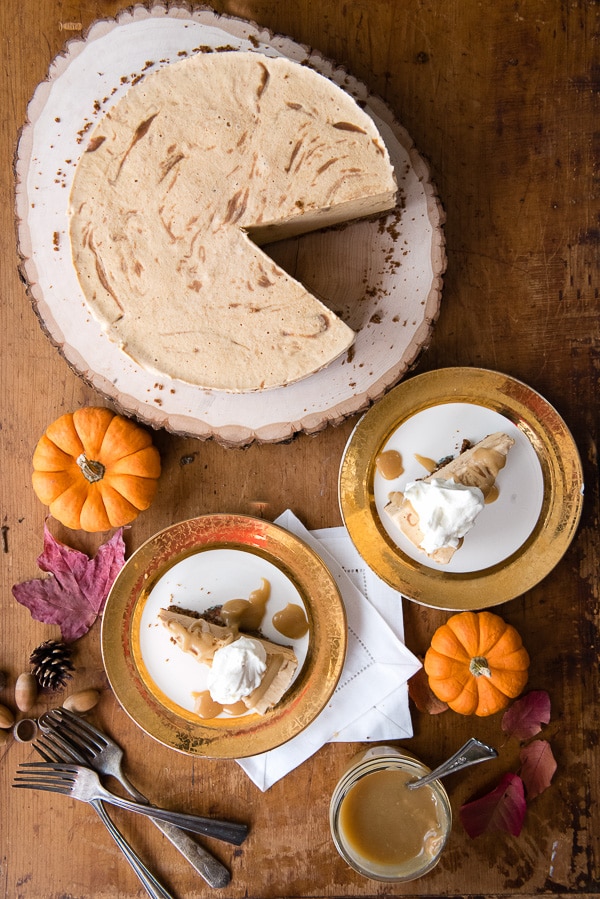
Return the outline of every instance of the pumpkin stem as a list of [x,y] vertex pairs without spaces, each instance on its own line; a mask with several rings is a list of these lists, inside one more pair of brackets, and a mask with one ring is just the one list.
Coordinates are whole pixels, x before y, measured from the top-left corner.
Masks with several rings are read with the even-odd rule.
[[76,461],[86,479],[91,483],[95,483],[103,478],[105,473],[105,467],[100,461],[88,460],[84,453],[82,453],[77,457]]
[[487,659],[484,657],[475,657],[470,660],[469,669],[470,673],[476,677],[485,676],[491,679],[491,671],[488,665]]

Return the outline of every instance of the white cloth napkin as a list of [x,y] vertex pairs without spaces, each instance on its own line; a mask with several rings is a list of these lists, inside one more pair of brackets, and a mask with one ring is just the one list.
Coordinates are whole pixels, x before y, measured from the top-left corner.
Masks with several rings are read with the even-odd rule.
[[261,754],[237,761],[258,787],[264,791],[315,753],[326,743],[332,741],[361,742],[365,741],[409,738],[413,734],[408,701],[407,681],[421,666],[421,662],[404,646],[401,596],[389,588],[369,570],[354,548],[344,528],[324,529],[311,534],[291,511],[287,510],[275,522],[300,538],[319,554],[338,584],[346,609],[348,629],[348,641],[346,657],[339,683],[329,703],[317,718],[297,736],[281,746]]

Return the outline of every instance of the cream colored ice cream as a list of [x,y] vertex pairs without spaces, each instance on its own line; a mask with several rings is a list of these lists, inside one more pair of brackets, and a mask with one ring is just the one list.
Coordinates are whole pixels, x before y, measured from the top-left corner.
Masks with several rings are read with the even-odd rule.
[[234,392],[263,390],[292,383],[328,365],[351,346],[355,334],[331,310],[273,262],[258,245],[395,208],[397,184],[385,144],[373,121],[344,90],[305,65],[252,52],[199,53],[146,75],[102,118],[91,133],[75,173],[70,200],[70,233],[74,263],[88,307],[110,338],[145,369],[208,388]]

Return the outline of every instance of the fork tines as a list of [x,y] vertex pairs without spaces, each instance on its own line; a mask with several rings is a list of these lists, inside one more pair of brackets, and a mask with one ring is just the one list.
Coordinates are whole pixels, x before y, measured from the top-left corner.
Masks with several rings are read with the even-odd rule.
[[46,762],[59,762],[80,764],[85,765],[87,761],[82,754],[78,752],[76,748],[70,741],[65,739],[58,731],[53,730],[49,730],[35,740],[34,746],[39,753]]
[[40,719],[41,730],[46,732],[50,730],[55,733],[59,729],[70,742],[75,744],[77,749],[88,755],[98,752],[107,745],[108,740],[100,731],[81,717],[77,716],[63,708],[55,708],[44,714]]
[[45,790],[70,794],[77,775],[77,766],[66,764],[41,761],[43,762],[25,762],[20,764],[14,779],[12,786],[18,788],[27,788]]

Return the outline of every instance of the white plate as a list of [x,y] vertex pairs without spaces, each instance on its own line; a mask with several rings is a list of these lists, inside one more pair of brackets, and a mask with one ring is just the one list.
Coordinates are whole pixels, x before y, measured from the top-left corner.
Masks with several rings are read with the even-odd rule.
[[[421,564],[450,573],[479,571],[500,563],[518,550],[530,536],[538,521],[544,498],[544,481],[540,462],[530,442],[514,423],[507,420],[505,416],[479,405],[462,403],[448,403],[420,411],[401,424],[382,447],[382,451],[396,449],[402,456],[405,472],[396,480],[385,480],[376,468],[374,482],[374,493],[377,510],[383,527],[404,553]],[[500,493],[496,501],[484,507],[471,531],[467,534],[459,552],[455,553],[449,564],[441,565],[422,554],[383,510],[391,491],[403,491],[408,482],[425,477],[429,472],[415,459],[415,454],[438,461],[447,456],[459,454],[464,439],[474,443],[496,431],[501,431],[516,440],[509,452],[506,465],[495,480]]]
[[306,610],[303,599],[298,589],[279,567],[254,553],[235,549],[214,549],[195,553],[172,566],[156,582],[146,598],[140,621],[139,638],[141,657],[149,679],[148,689],[157,690],[183,710],[194,712],[193,692],[206,691],[209,668],[174,645],[170,633],[157,620],[158,610],[174,605],[183,611],[188,610],[202,613],[212,606],[220,605],[232,599],[248,599],[253,591],[259,589],[263,578],[270,583],[270,593],[261,631],[268,640],[292,646],[298,659],[297,678],[305,661],[308,647],[308,634],[297,640],[291,640],[282,636],[272,624],[273,616],[291,602]]
[[[147,733],[164,744],[187,754],[223,758],[242,758],[271,750],[302,732],[324,708],[334,691],[343,668],[347,639],[345,608],[335,581],[322,559],[310,547],[285,529],[262,519],[232,514],[214,514],[180,522],[160,531],[135,551],[122,568],[113,584],[103,613],[101,638],[103,661],[111,687],[124,710]],[[248,599],[252,591],[260,587],[262,576],[270,581],[272,593],[261,629],[274,643],[289,644],[269,623],[273,613],[290,602],[297,602],[306,612],[310,632],[295,644],[300,662],[294,679],[279,702],[262,716],[257,713],[203,719],[194,713],[190,698],[191,689],[202,689],[204,667],[164,638],[168,631],[155,623],[159,607],[172,604],[200,611],[233,598]]]

